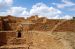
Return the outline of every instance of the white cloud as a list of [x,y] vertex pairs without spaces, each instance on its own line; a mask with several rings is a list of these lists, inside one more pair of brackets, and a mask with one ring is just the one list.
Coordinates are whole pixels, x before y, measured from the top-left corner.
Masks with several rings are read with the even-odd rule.
[[19,15],[17,14],[24,12],[22,11],[26,10],[26,8],[18,7],[11,7],[8,11],[7,9],[8,14],[15,15]]
[[8,10],[7,10],[6,14],[7,13],[8,16],[9,14],[12,15],[17,16],[21,16],[25,17],[25,18],[29,16],[34,15],[44,16],[48,18],[53,18],[58,15],[62,13],[61,11],[52,7],[48,7],[48,6],[42,3],[38,3],[34,5],[33,4],[32,9],[29,10],[31,11],[27,11],[27,8],[19,7],[12,7]]
[[69,15],[65,15],[61,16],[60,15],[56,15],[56,16],[49,18],[52,19],[72,19],[73,17]]
[[13,4],[13,0],[5,0],[6,4],[8,5],[12,5]]
[[35,5],[33,5],[32,9],[30,11],[30,15],[37,15],[46,16],[47,18],[51,18],[57,15],[63,13],[61,11],[57,9],[52,7],[48,7],[48,6],[42,3],[38,3]]
[[72,16],[66,15],[60,18],[61,19],[72,19]]
[[0,0],[0,8],[7,6],[11,6],[13,4],[13,0]]
[[20,7],[12,7],[8,10],[7,10],[6,14],[7,12],[7,15],[11,14],[9,15],[20,16],[27,16],[29,14],[26,10],[26,8]]
[[29,14],[26,8],[20,7],[11,7],[11,8],[4,12],[0,12],[0,16],[13,15],[14,16],[21,17],[25,17],[29,16]]
[[71,8],[67,8],[69,12],[70,11],[75,11],[75,6]]
[[0,15],[7,15],[20,16],[18,17],[22,16],[20,17],[25,17],[25,18],[32,15],[37,15],[45,17],[52,19],[68,19],[72,18],[68,15],[62,17],[59,15],[63,14],[60,10],[53,7],[50,7],[43,3],[38,3],[34,5],[33,5],[31,9],[29,10],[31,11],[27,11],[27,8],[21,7],[12,7],[5,12],[0,12]]
[[0,16],[6,16],[7,15],[6,12],[0,12]]
[[75,3],[72,2],[68,0],[62,0],[63,3],[62,4],[52,3],[55,5],[59,8],[61,8],[73,6],[75,5]]

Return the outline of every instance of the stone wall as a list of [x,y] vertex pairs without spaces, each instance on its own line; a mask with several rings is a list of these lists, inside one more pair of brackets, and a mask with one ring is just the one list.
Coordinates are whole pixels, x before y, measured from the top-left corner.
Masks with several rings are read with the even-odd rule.
[[[28,47],[26,49],[29,47],[29,48],[36,49],[70,49],[75,48],[75,40],[74,42],[75,35],[74,37],[75,33],[75,20],[62,20],[64,19],[60,20],[55,20],[57,19],[53,20],[51,19],[39,18],[34,16],[30,18],[26,19],[22,18],[13,17],[9,15],[9,16],[1,18],[3,19],[1,20],[0,21],[0,29],[2,29],[2,31],[7,31],[5,32],[0,32],[0,46],[6,45],[7,43],[7,47],[9,45],[13,45],[17,46],[15,45],[19,46],[17,45],[22,46],[26,46],[24,44],[28,45]],[[23,47],[19,48],[21,47],[17,48],[19,47],[15,48],[16,47],[12,48],[12,49],[16,48],[14,49],[23,49]],[[21,37],[18,37],[18,33],[20,30]],[[33,24],[27,24],[29,23],[35,23]],[[24,23],[26,24],[22,24],[23,23]],[[22,27],[20,26],[22,25]],[[62,22],[64,23],[61,23]]]

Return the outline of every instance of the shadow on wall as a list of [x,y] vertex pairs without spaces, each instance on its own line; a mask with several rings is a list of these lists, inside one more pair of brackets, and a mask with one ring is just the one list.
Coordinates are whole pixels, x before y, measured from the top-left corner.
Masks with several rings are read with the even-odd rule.
[[9,20],[5,18],[3,19],[2,20],[2,24],[3,26],[2,27],[4,31],[12,30],[11,29],[11,27],[9,25]]
[[6,45],[7,43],[6,37],[6,33],[4,32],[0,32],[0,46]]

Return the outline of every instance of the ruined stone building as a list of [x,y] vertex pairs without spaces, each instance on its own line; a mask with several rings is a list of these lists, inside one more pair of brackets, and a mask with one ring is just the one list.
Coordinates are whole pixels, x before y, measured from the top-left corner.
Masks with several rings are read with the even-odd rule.
[[0,16],[0,49],[74,49],[75,47],[75,20],[71,19],[70,20],[62,19],[48,19],[44,17],[39,17],[36,15],[37,16],[32,16],[25,19],[22,17],[18,17],[7,15],[9,16],[2,16],[4,17]]

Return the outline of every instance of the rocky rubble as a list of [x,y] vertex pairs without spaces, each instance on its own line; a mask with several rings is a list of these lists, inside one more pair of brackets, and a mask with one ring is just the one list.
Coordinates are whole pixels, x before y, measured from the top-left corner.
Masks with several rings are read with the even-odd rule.
[[[14,31],[12,32],[0,32],[0,45],[8,44],[7,45],[7,46],[10,45],[16,45],[25,46],[21,44],[26,44],[32,49],[74,49],[75,47],[75,20],[73,19],[69,20],[63,19],[48,19],[44,17],[40,17],[36,16],[38,15],[29,17],[26,19],[22,17],[17,17],[9,15],[7,16],[0,16],[0,31]],[[18,35],[18,31],[21,31],[22,37],[19,38]],[[3,39],[3,44],[1,43],[2,41]],[[14,40],[11,40],[12,39]]]

